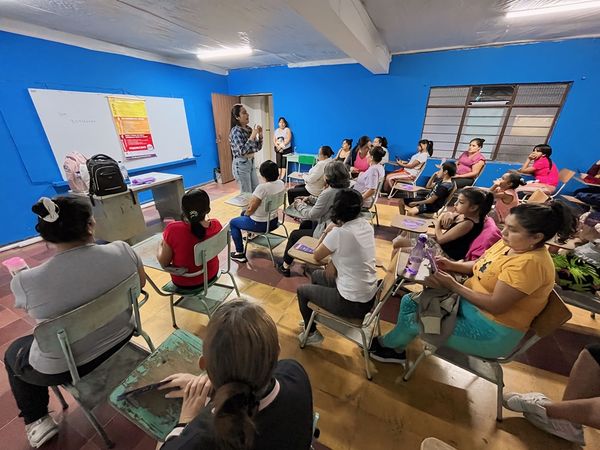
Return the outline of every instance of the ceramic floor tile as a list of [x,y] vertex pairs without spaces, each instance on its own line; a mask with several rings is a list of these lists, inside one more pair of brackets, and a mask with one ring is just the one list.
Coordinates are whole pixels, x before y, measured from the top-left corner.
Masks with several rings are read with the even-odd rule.
[[29,323],[23,319],[18,319],[1,328],[0,329],[0,345],[11,342],[16,339],[16,338],[32,332],[33,326]]
[[7,446],[2,448],[9,450],[29,450],[31,449],[26,436],[23,422],[21,418],[15,417],[11,422],[0,428],[0,442]]
[[4,393],[0,395],[0,428],[6,425],[14,419],[19,413],[19,409],[18,409],[11,391],[8,388]]

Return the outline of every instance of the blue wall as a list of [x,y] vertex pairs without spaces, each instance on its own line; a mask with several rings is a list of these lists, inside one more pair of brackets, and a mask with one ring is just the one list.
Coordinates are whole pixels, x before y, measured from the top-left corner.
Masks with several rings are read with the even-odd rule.
[[[177,165],[162,170],[182,174],[188,187],[212,179],[212,168],[218,165],[210,96],[211,92],[240,94],[272,92],[276,117],[283,114],[290,122],[299,152],[315,152],[323,143],[338,148],[342,138],[381,134],[389,137],[391,154],[406,157],[413,152],[421,133],[429,88],[433,86],[571,81],[573,85],[550,142],[555,150],[554,159],[559,167],[585,169],[600,157],[595,137],[600,125],[600,39],[592,39],[394,56],[388,75],[373,75],[357,64],[292,69],[277,67],[233,71],[226,77],[206,72],[85,49],[0,31],[0,147],[2,158],[0,210],[0,245],[35,235],[33,217],[28,207],[42,195],[52,196],[58,191],[51,184],[62,179],[27,89],[38,88],[176,97],[184,99],[195,160],[189,164]],[[483,186],[508,168],[502,164],[490,164],[481,180]]]
[[[389,140],[391,154],[406,157],[413,153],[421,134],[429,88],[437,86],[572,81],[573,84],[550,142],[556,154],[552,156],[559,168],[586,169],[600,157],[600,147],[595,138],[600,125],[600,39],[581,39],[568,41],[403,55],[393,57],[389,75],[373,75],[359,65],[344,65],[289,69],[285,67],[237,70],[230,73],[228,79],[230,94],[269,92],[273,94],[275,116],[283,115],[290,123],[299,151],[313,153],[322,145],[326,144],[337,150],[343,138],[348,137],[356,139],[362,135],[385,135]],[[506,170],[508,165],[490,164],[481,180],[481,185],[489,185],[491,180]]]
[[0,245],[35,235],[33,215],[28,208],[42,195],[51,196],[58,192],[51,183],[63,180],[27,89],[38,88],[184,98],[194,158],[190,163],[176,165],[163,170],[183,175],[186,187],[212,180],[212,171],[218,164],[210,96],[212,92],[227,93],[227,80],[225,76],[113,54],[88,50],[81,48],[0,31],[0,148],[2,159],[0,210]]

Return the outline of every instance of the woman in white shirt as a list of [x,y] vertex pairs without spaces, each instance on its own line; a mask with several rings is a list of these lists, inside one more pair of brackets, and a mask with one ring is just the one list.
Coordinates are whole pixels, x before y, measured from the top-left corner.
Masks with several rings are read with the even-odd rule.
[[279,178],[284,180],[286,173],[286,160],[285,156],[293,152],[292,141],[292,134],[287,121],[283,116],[278,119],[278,127],[274,133],[274,144],[273,142],[276,158],[276,162],[279,168]]
[[[333,204],[331,216],[332,224],[325,230],[313,255],[316,261],[320,261],[331,255],[331,260],[326,269],[315,270],[311,275],[311,283],[297,287],[299,307],[306,327],[313,311],[308,307],[308,302],[313,302],[334,314],[349,318],[362,319],[372,308],[377,288],[377,281],[375,265],[375,251],[374,230],[367,220],[360,217],[363,199],[360,193],[353,189],[343,189],[338,192]],[[305,333],[309,333],[306,344],[315,345],[322,342],[323,338],[313,322],[309,330],[305,330],[298,337],[301,342]]]
[[265,206],[263,200],[268,196],[284,191],[285,185],[278,177],[278,167],[276,163],[268,159],[262,163],[259,169],[260,175],[266,182],[258,185],[251,196],[247,209],[242,212],[241,216],[235,218],[230,221],[230,228],[232,239],[234,242],[236,251],[231,253],[231,258],[236,261],[243,263],[247,262],[241,231],[244,230],[252,232],[265,232],[268,224],[270,232],[275,230],[279,224],[277,212],[273,212],[269,215],[265,210]]
[[317,163],[303,177],[304,183],[295,186],[287,191],[288,197],[288,204],[293,204],[296,197],[313,195],[314,196],[318,196],[324,188],[325,183],[324,174],[324,167],[330,162],[333,151],[330,146],[321,146],[317,156]]
[[387,138],[384,136],[376,136],[373,140],[373,146],[377,146],[381,147],[384,151],[385,153],[383,156],[381,163],[382,164],[384,165],[389,162],[389,158],[388,143]]
[[386,192],[390,192],[394,183],[399,181],[408,182],[413,182],[419,173],[419,171],[426,162],[429,156],[432,156],[433,152],[433,142],[426,139],[418,141],[417,153],[411,156],[410,160],[408,162],[397,159],[396,162],[402,168],[388,175],[384,184],[383,191]]

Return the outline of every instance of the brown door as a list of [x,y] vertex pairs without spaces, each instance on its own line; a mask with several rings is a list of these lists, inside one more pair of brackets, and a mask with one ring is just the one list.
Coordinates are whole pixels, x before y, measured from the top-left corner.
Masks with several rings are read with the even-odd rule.
[[223,183],[231,182],[234,178],[232,172],[232,156],[229,141],[229,134],[231,126],[231,110],[234,105],[240,102],[240,97],[212,93],[212,100],[213,114],[215,129],[216,141],[218,150],[221,175]]

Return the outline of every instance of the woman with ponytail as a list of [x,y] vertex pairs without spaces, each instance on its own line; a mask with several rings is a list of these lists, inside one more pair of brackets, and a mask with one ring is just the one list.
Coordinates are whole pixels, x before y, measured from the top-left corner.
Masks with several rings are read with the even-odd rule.
[[[145,274],[141,260],[126,242],[116,241],[103,245],[96,245],[94,237],[95,222],[88,197],[74,196],[43,197],[31,207],[32,211],[37,217],[36,231],[56,253],[50,259],[36,267],[17,272],[10,284],[16,308],[23,309],[25,314],[38,323],[56,318],[92,301],[135,274],[139,276],[141,287],[145,282]],[[59,433],[59,428],[48,412],[49,395],[47,387],[70,383],[72,378],[62,351],[49,351],[41,349],[34,335],[30,334],[18,338],[11,343],[4,355],[4,362],[12,392],[25,424],[25,431],[31,447],[38,448]],[[121,313],[105,326],[72,343],[71,349],[80,376],[84,377],[116,352],[129,341],[133,333],[131,309]]]
[[[545,243],[556,235],[562,238],[569,238],[576,230],[577,221],[567,206],[555,201],[548,204],[522,204],[512,209],[506,218],[501,240],[488,249],[478,260],[469,262],[454,262],[442,257],[437,259],[438,270],[425,279],[426,286],[437,288],[444,288],[460,297],[455,328],[444,345],[468,354],[486,358],[495,358],[508,355],[528,331],[533,320],[546,306],[555,281],[554,265]],[[374,341],[371,350],[373,359],[385,362],[405,363],[406,358],[404,349],[419,333],[419,326],[416,318],[418,306],[408,294],[402,298],[397,325],[392,331]],[[457,280],[450,272],[470,276],[463,284]]]
[[278,360],[280,350],[276,325],[260,305],[241,299],[237,299],[225,303],[215,311],[208,324],[203,346],[203,354],[199,364],[205,375],[175,374],[165,378],[170,382],[159,389],[177,389],[168,393],[166,397],[184,397],[179,422],[160,449],[167,450],[217,449],[222,450],[249,450],[253,449],[270,450],[309,450],[312,439],[312,417],[313,411],[311,387],[307,374],[299,363],[293,360]]
[[543,144],[535,146],[533,150],[530,154],[527,159],[519,170],[520,173],[533,176],[534,180],[517,189],[518,192],[534,193],[537,189],[541,189],[546,194],[550,195],[555,191],[559,181],[559,175],[557,167],[550,158],[552,154],[552,149],[549,145]]
[[[169,266],[187,269],[188,274],[200,271],[203,267],[195,265],[194,249],[195,245],[217,234],[223,227],[217,219],[207,219],[207,215],[210,211],[210,199],[207,193],[199,188],[193,188],[185,193],[182,199],[182,221],[169,222],[163,233],[163,239],[159,247],[157,258],[162,267],[168,268]],[[187,277],[171,274],[172,282],[179,287],[191,289],[203,286],[204,278],[203,274],[193,277]],[[219,261],[217,256],[207,262],[208,280],[212,280],[219,272]]]
[[409,160],[410,161],[403,161],[396,158],[396,164],[402,168],[389,174],[388,174],[385,181],[383,191],[389,193],[396,182],[413,182],[418,174],[421,167],[425,164],[427,160],[433,153],[433,142],[427,139],[423,139],[418,142],[417,149],[417,153],[413,154]]

